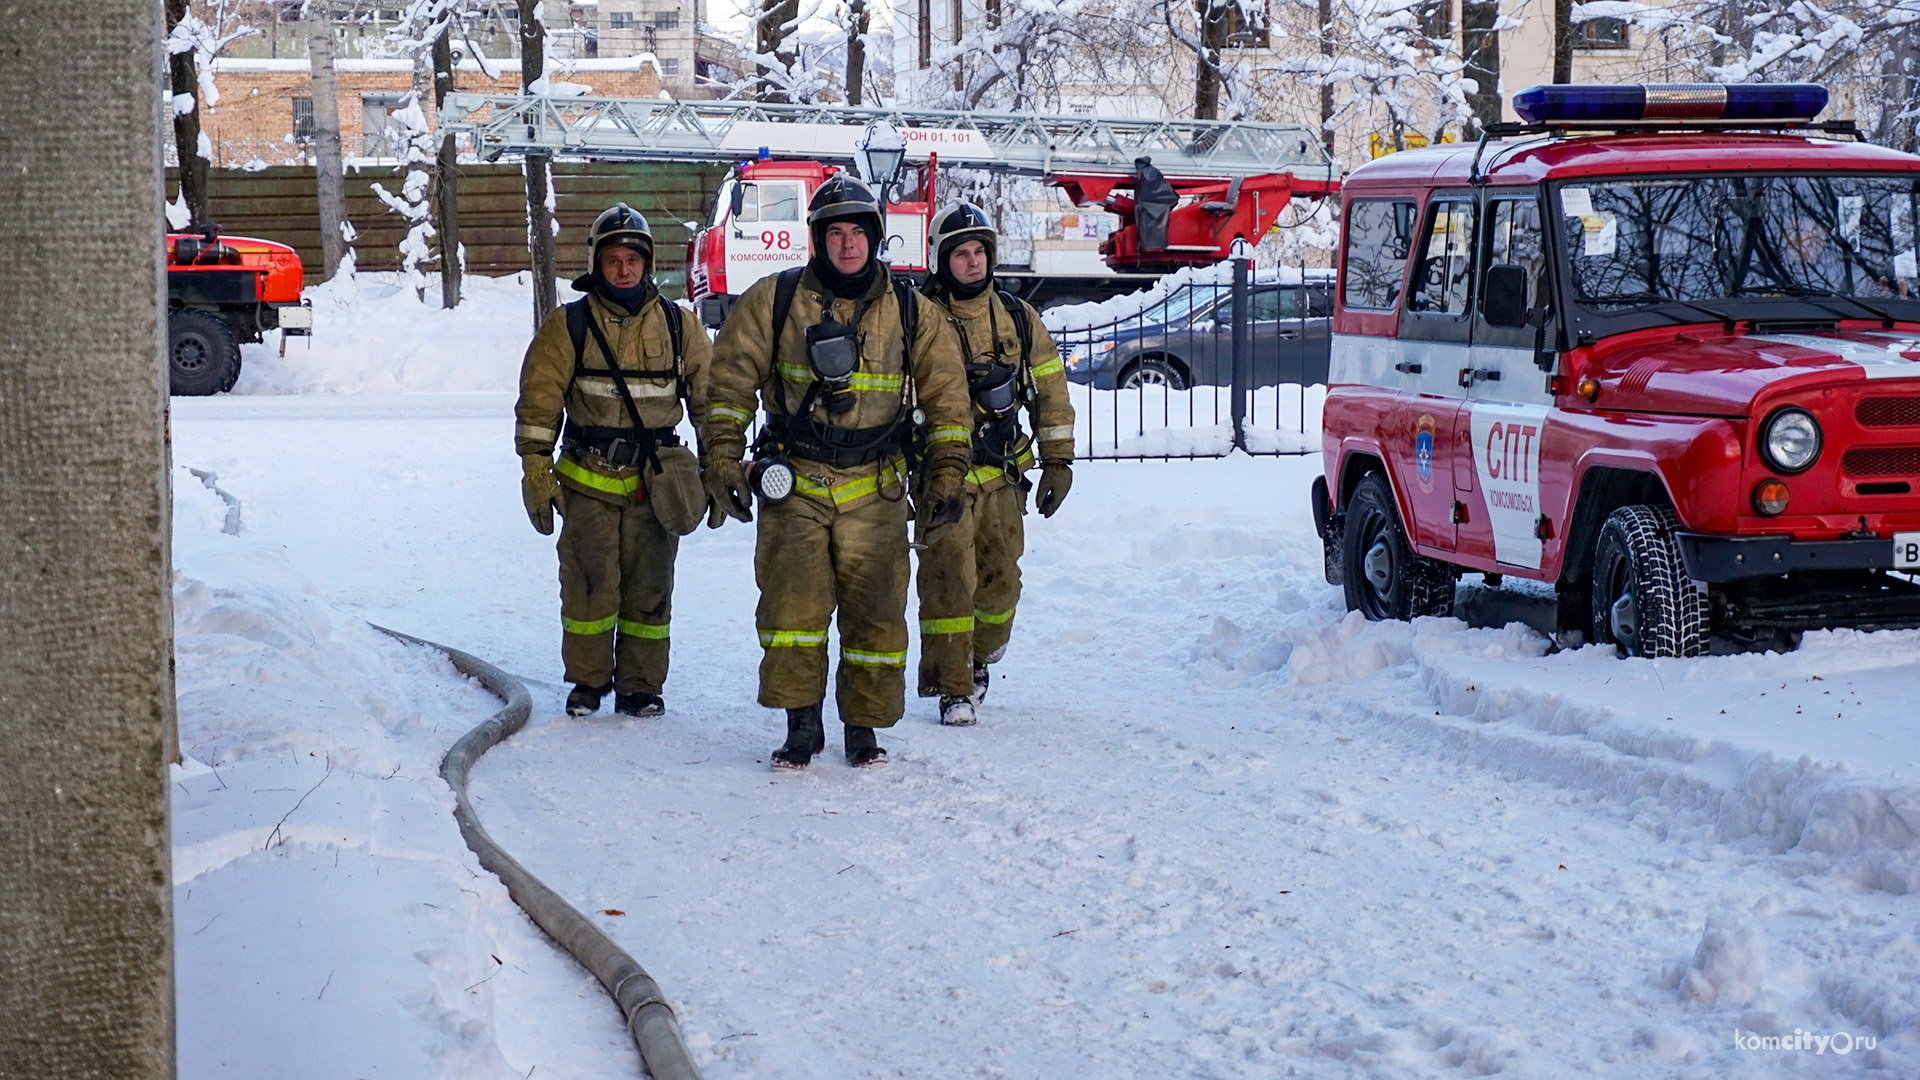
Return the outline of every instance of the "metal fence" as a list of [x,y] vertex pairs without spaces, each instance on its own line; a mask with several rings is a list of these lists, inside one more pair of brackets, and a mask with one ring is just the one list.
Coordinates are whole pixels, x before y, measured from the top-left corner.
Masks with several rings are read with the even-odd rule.
[[1231,281],[1182,283],[1156,302],[1104,323],[1050,330],[1066,364],[1076,413],[1078,457],[1102,459],[1158,459],[1218,457],[1237,449],[1250,454],[1297,454],[1317,451],[1329,356],[1330,273],[1299,268],[1255,275],[1248,260],[1235,260]]

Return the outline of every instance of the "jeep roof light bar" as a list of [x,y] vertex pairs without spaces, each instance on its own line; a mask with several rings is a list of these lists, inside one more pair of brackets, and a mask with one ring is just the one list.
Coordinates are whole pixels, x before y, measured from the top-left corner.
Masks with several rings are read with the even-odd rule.
[[1581,84],[1535,85],[1514,95],[1514,111],[1526,121],[1555,127],[1582,126],[1610,127],[1629,124],[1686,125],[1690,123],[1719,124],[1795,125],[1809,123],[1828,105],[1828,89],[1816,84],[1674,84],[1620,85]]

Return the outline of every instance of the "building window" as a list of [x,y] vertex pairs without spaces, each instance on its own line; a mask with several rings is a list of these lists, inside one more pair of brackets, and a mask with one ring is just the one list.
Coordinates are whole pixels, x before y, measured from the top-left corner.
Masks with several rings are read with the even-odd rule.
[[393,113],[399,109],[407,96],[403,94],[361,94],[363,147],[364,156],[378,158],[398,157],[399,135],[394,131],[391,119]]
[[677,58],[658,58],[657,61],[663,76],[677,76],[679,69],[679,62]]
[[315,137],[313,105],[311,96],[292,97],[292,134],[296,144],[305,145],[311,143]]
[[677,30],[680,23],[680,14],[678,10],[657,12],[652,15],[652,25],[655,30]]
[[1573,47],[1581,50],[1624,49],[1629,47],[1628,27],[1624,18],[1602,17],[1574,23],[1572,27]]
[[633,12],[609,12],[610,29],[617,30],[633,29],[634,24]]

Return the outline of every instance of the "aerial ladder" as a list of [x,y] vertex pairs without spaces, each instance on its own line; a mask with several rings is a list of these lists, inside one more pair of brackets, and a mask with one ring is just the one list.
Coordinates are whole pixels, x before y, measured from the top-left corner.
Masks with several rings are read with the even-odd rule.
[[1109,282],[1051,280],[1002,267],[996,275],[1038,303],[1064,293],[1086,298],[1139,286],[1145,276],[1224,260],[1236,239],[1260,240],[1293,198],[1324,198],[1337,192],[1341,172],[1312,128],[1294,124],[711,101],[455,93],[441,107],[441,131],[465,135],[483,160],[541,154],[633,161],[736,163],[716,199],[714,215],[689,246],[688,293],[713,320],[755,279],[805,261],[807,237],[796,211],[823,177],[854,161],[861,138],[872,124],[889,122],[905,140],[905,164],[918,167],[918,182],[899,181],[889,193],[888,256],[897,268],[924,270],[927,220],[935,203],[934,182],[940,165],[1041,179],[1061,189],[1075,205],[1107,210],[1122,223],[1099,247],[1111,274]]

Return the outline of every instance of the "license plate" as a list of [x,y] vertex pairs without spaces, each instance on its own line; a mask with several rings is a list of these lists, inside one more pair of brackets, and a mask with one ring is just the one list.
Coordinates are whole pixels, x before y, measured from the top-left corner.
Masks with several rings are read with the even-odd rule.
[[1895,569],[1920,569],[1920,532],[1906,532],[1893,534],[1893,565]]
[[283,329],[292,328],[311,329],[313,322],[313,317],[311,308],[289,306],[278,309],[278,325]]

